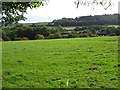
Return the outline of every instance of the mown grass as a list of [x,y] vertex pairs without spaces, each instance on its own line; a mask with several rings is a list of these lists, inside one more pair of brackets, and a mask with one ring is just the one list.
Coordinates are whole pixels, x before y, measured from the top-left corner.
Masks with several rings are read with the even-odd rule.
[[3,87],[6,88],[117,88],[118,86],[118,65],[119,67],[118,58],[118,37],[98,37],[94,38],[87,38],[65,39],[51,40],[21,41],[15,41],[3,42],[3,54],[2,63],[3,71],[2,69],[3,79]]

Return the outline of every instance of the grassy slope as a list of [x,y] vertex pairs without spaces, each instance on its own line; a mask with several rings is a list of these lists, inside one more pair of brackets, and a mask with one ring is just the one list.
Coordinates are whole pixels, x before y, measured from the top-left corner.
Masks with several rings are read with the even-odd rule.
[[116,37],[98,37],[96,38],[90,38],[72,39],[52,40],[30,41],[23,41],[7,42],[3,42],[3,62],[2,60],[3,66],[3,87],[37,87],[45,88],[52,87],[81,87],[79,88],[86,87],[84,88],[93,87],[91,88],[99,87],[116,88],[118,85],[118,79],[117,75],[118,67],[117,69],[118,62],[118,58],[117,54],[118,44],[115,40],[119,39]]

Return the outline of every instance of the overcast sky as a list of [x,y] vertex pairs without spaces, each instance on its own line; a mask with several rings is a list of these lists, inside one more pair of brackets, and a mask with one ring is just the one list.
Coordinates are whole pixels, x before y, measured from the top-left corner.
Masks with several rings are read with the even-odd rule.
[[[49,22],[54,20],[55,19],[61,19],[62,17],[73,18],[80,16],[95,15],[110,14],[118,13],[118,3],[120,0],[112,0],[112,6],[110,6],[107,10],[103,10],[105,9],[101,6],[91,6],[87,7],[88,6],[81,6],[80,4],[79,8],[76,8],[76,5],[74,4],[75,0],[49,0],[48,5],[42,6],[40,6],[40,7],[36,9],[31,9],[33,10],[29,9],[26,11],[29,13],[24,15],[28,18],[27,19],[26,21],[20,21],[20,23],[24,23],[24,22],[28,23],[43,22]],[[94,7],[94,9],[92,8]]]

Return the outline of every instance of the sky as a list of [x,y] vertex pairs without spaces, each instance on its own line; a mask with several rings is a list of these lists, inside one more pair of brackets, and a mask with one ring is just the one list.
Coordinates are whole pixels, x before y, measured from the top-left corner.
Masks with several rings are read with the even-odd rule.
[[[50,22],[56,19],[56,20],[59,19],[63,18],[64,17],[69,18],[73,18],[81,16],[96,15],[111,14],[118,13],[118,3],[120,0],[112,0],[112,4],[106,11],[102,6],[98,5],[90,6],[85,6],[79,5],[79,8],[76,8],[76,5],[73,3],[77,0],[49,0],[48,5],[40,6],[40,7],[36,9],[32,9],[32,10],[28,8],[27,13],[26,15],[25,13],[25,17],[27,17],[27,20],[25,21],[20,21],[20,23],[30,23],[45,22]],[[82,0],[84,1],[86,0]],[[108,1],[110,0],[106,0]]]

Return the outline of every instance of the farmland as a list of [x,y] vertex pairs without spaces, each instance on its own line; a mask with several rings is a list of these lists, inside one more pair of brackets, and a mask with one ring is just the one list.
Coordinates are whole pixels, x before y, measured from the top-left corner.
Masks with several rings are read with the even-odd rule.
[[118,37],[116,36],[107,36],[103,37],[81,38],[59,39],[39,40],[13,41],[3,42],[2,45],[3,46],[2,51],[3,55],[2,60],[2,69],[3,81],[2,83],[4,88],[117,88],[118,86],[118,67],[120,66],[118,62]]

